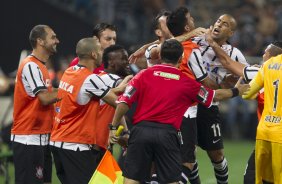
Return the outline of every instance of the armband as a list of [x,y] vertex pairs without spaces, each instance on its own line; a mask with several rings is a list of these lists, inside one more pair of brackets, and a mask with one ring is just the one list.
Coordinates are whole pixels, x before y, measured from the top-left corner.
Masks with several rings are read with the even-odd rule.
[[117,130],[118,128],[118,126],[114,126],[111,124],[108,125],[108,126],[110,130]]
[[238,88],[231,88],[232,94],[232,98],[238,96],[239,94],[239,92]]

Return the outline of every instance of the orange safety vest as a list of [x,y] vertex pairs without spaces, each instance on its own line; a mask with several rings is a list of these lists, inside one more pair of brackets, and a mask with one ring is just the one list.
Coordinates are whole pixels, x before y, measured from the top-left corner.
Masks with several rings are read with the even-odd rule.
[[[95,121],[95,126],[96,126],[98,131],[96,133],[96,143],[97,145],[106,149],[108,145],[109,131],[108,125],[111,124],[115,112],[115,108],[105,103],[105,104],[100,105],[99,113],[97,119],[97,121]],[[103,72],[98,75],[101,76],[107,74],[107,73],[103,71]]]
[[73,143],[88,144],[96,144],[96,127],[94,122],[96,121],[99,109],[99,98],[92,98],[87,104],[83,105],[79,105],[76,101],[78,95],[80,91],[82,85],[87,77],[93,73],[87,69],[83,67],[75,71],[72,66],[66,70],[61,79],[58,91],[58,98],[63,100],[56,103],[55,108],[55,116],[53,128],[51,134],[51,141],[69,142]]
[[42,73],[42,79],[46,86],[48,91],[51,92],[52,90],[51,82],[48,71],[46,67],[43,63],[33,56],[29,56],[23,60],[18,69],[15,87],[14,96],[14,110],[13,115],[14,121],[13,126],[11,132],[13,134],[23,135],[34,134],[45,134],[51,132],[54,113],[54,109],[52,104],[50,105],[42,105],[38,97],[32,97],[27,94],[25,90],[24,85],[22,81],[22,73],[24,65],[29,62],[33,62],[37,64],[39,68]]

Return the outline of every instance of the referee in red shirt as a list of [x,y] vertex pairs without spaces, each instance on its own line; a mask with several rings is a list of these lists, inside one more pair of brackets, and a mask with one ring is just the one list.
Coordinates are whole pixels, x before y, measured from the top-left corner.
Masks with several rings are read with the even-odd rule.
[[133,126],[128,144],[128,150],[125,159],[125,164],[123,174],[125,177],[125,184],[136,184],[150,179],[150,174],[152,162],[155,163],[157,175],[160,183],[178,183],[181,177],[182,166],[180,149],[181,141],[181,136],[177,136],[182,120],[183,114],[192,103],[197,102],[209,107],[213,100],[217,101],[237,96],[247,90],[248,85],[240,85],[236,88],[228,89],[220,89],[215,91],[204,87],[199,83],[189,78],[178,69],[177,66],[182,57],[183,49],[182,44],[175,40],[167,40],[162,44],[160,52],[162,63],[142,71],[133,78],[128,85],[123,95],[119,96],[116,112],[111,127],[111,139],[114,143],[117,139],[115,132],[120,122],[121,118],[128,110],[134,101],[138,104],[133,119]]

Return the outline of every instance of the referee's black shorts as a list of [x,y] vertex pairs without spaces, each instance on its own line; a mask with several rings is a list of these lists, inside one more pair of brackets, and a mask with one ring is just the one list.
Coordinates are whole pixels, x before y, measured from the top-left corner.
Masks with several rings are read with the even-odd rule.
[[189,118],[183,117],[181,128],[180,128],[182,136],[183,142],[182,146],[181,144],[181,148],[182,162],[185,163],[195,163],[196,160],[195,151],[197,143],[197,127],[196,118]]
[[197,119],[198,140],[198,146],[207,151],[218,150],[223,149],[223,140],[221,130],[222,124],[222,120],[221,120],[219,111],[218,106],[214,105],[209,108],[207,108],[204,106],[200,104],[198,104]]
[[172,125],[162,124],[155,122],[151,122],[143,121],[133,127],[131,133],[128,144],[128,148],[127,153],[125,159],[125,164],[123,174],[127,178],[142,182],[147,181],[150,179],[152,163],[153,161],[155,164],[156,172],[160,183],[169,183],[179,181],[181,177],[181,164],[180,141],[178,137],[176,129]]

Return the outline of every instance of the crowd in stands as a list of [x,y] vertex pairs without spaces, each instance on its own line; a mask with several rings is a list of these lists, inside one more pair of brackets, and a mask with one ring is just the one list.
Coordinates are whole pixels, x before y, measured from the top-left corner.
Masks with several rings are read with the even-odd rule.
[[106,0],[61,0],[59,1],[48,1],[54,3],[58,6],[63,7],[64,9],[76,14],[90,23],[94,25],[99,22],[107,22],[116,25],[118,29],[119,39],[118,41],[129,48],[133,51],[140,45],[147,42],[155,39],[152,27],[152,21],[158,12],[163,9],[172,10],[179,6],[184,5],[188,6],[195,18],[196,26],[209,27],[220,14],[225,13],[232,14],[236,19],[238,23],[238,27],[237,31],[230,42],[235,46],[241,49],[246,56],[261,56],[264,47],[269,43],[273,41],[282,39],[282,19],[278,18],[282,16],[282,2],[278,0],[232,0],[228,1],[220,0],[209,0],[211,1],[201,0],[194,1],[188,0]]

